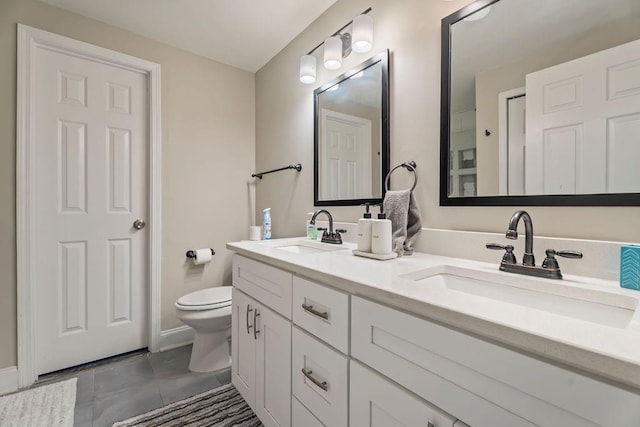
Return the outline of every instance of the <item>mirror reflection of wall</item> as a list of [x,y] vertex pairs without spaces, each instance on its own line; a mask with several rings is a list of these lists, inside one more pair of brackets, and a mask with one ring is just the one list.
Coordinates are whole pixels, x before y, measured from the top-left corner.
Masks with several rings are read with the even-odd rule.
[[[640,156],[640,3],[636,0],[538,0],[500,0],[472,15],[485,15],[479,19],[462,19],[451,25],[450,159],[449,192],[450,197],[513,195],[640,193],[640,170],[635,162]],[[475,168],[463,169],[459,165],[460,154],[475,149]]]
[[376,57],[316,91],[316,205],[330,204],[335,205],[359,204],[364,201],[379,202],[382,198],[382,179],[388,169],[385,148],[388,154],[387,121],[383,117],[383,101],[389,97],[382,92],[386,86],[382,82],[387,78],[385,53]]

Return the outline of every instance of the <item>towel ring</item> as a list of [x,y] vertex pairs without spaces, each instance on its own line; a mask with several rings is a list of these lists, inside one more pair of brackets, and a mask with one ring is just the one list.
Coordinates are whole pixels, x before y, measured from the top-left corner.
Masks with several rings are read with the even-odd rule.
[[413,185],[410,190],[410,192],[414,190],[417,184],[418,179],[416,169],[416,163],[413,161],[409,161],[398,165],[393,168],[387,175],[385,179],[385,187],[386,191],[389,191],[390,176],[397,168],[403,167],[414,174],[414,181]]

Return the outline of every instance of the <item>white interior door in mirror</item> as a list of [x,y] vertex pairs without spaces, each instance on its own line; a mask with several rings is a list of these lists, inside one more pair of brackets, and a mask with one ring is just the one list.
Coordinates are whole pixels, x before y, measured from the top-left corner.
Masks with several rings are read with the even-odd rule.
[[527,148],[525,180],[526,194],[572,194],[640,192],[640,168],[636,167],[640,155],[640,40],[632,42],[526,75],[527,104],[526,108],[527,134],[526,144]]
[[366,119],[322,108],[321,116],[322,130],[320,150],[320,164],[321,178],[319,192],[321,200],[353,199],[369,198],[373,197],[372,191],[371,162],[371,121]]

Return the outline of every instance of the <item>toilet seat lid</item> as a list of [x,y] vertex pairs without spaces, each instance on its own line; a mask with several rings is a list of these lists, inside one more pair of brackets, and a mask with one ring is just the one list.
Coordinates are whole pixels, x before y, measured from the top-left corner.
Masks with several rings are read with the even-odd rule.
[[231,305],[232,295],[232,286],[219,286],[221,287],[208,288],[190,293],[178,299],[177,303],[175,304],[186,308],[199,309],[212,309],[226,307]]

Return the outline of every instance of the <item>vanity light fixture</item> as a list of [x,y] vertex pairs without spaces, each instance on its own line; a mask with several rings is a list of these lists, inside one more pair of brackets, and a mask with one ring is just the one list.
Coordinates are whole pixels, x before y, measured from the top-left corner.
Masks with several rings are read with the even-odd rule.
[[[342,59],[347,57],[353,51],[360,53],[364,53],[370,51],[373,46],[373,18],[367,13],[371,12],[372,8],[368,8],[333,34],[306,54],[300,57],[300,70],[299,77],[301,82],[305,84],[311,84],[316,82],[316,58],[313,54],[319,48],[324,45],[323,62],[325,68],[329,70],[338,70],[342,65]],[[348,32],[340,33],[351,24],[352,26],[351,33]]]
[[303,55],[300,59],[300,82],[307,84],[311,84],[315,82],[316,78],[316,57],[312,55]]

